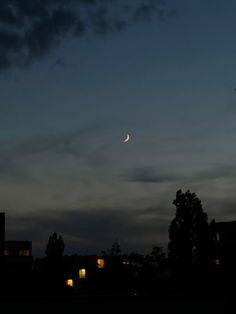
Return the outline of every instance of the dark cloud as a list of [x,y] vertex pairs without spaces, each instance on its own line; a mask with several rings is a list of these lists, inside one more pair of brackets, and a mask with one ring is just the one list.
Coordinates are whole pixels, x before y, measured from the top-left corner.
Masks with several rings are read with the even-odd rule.
[[134,20],[139,21],[148,20],[152,17],[154,12],[158,15],[159,18],[163,20],[166,16],[167,18],[167,12],[165,8],[160,6],[156,7],[156,6],[153,1],[149,3],[143,3],[138,7],[136,9],[134,13]]
[[66,249],[66,253],[90,254],[94,253],[98,253],[110,247],[115,240],[119,240],[124,250],[131,251],[136,248],[141,252],[151,250],[153,245],[160,245],[167,237],[168,227],[170,220],[167,218],[161,218],[157,215],[154,217],[144,217],[145,210],[119,209],[91,209],[84,209],[72,210],[64,209],[63,211],[43,210],[28,214],[15,216],[12,214],[6,214],[6,231],[8,240],[20,239],[25,240],[32,240],[35,255],[43,255],[49,235],[55,231],[62,235],[65,241]]
[[195,179],[198,181],[206,180],[210,180],[226,178],[235,178],[236,173],[235,169],[235,165],[231,164],[227,164],[223,165],[216,165],[198,172],[195,175]]
[[236,179],[236,168],[234,164],[217,164],[207,167],[203,168],[199,170],[193,168],[192,171],[187,171],[184,169],[180,172],[176,172],[175,170],[163,172],[163,170],[156,167],[142,167],[136,168],[129,173],[126,177],[129,181],[133,182],[148,183],[173,183],[177,182],[188,183],[201,183],[205,181],[224,180]]
[[159,19],[166,10],[161,5],[159,0],[155,1],[146,0],[142,2],[136,1],[129,5],[123,0],[111,0],[109,1],[99,0],[18,0],[1,0],[0,5],[0,70],[9,68],[15,65],[22,66],[28,65],[42,58],[46,55],[65,38],[69,36],[76,37],[80,37],[87,33],[100,34],[106,34],[112,32],[121,30],[134,21],[148,18],[152,15],[156,15]]
[[176,181],[177,180],[181,178],[179,177],[174,174],[170,174],[166,173],[164,175],[162,171],[161,170],[158,174],[157,171],[158,170],[154,167],[146,167],[144,168],[138,168],[133,170],[130,174],[128,178],[128,180],[136,182],[147,183],[160,183],[172,181]]

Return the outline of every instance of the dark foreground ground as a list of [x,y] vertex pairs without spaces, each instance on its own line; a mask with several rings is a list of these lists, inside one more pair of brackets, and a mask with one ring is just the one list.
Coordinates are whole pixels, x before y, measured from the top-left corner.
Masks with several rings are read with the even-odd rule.
[[215,277],[210,280],[202,279],[184,278],[178,278],[176,281],[172,278],[160,280],[161,278],[151,284],[150,281],[132,287],[125,284],[118,286],[107,286],[104,290],[100,289],[96,290],[92,284],[88,286],[94,290],[76,289],[57,290],[61,293],[53,291],[47,288],[47,283],[35,290],[29,285],[27,290],[23,290],[19,288],[10,292],[4,289],[0,294],[0,313],[22,313],[26,314],[45,313],[71,313],[75,314],[82,313],[104,314],[111,313],[128,313],[133,314],[138,313],[147,314],[151,313],[166,314],[172,313],[189,314],[236,314],[236,276],[231,276],[227,277]]
[[72,313],[137,313],[157,313],[164,314],[168,313],[209,314],[215,314],[236,313],[236,298],[232,296],[208,295],[200,295],[196,296],[190,295],[139,295],[124,296],[120,295],[111,295],[87,296],[83,296],[51,297],[42,297],[38,296],[30,297],[25,296],[23,297],[4,297],[0,298],[1,309],[3,309],[2,313]]

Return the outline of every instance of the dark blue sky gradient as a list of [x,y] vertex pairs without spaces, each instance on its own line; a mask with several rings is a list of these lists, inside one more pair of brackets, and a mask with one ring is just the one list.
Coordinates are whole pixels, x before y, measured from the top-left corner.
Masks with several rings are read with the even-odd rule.
[[[0,52],[10,63],[0,64],[0,91],[1,95],[0,116],[0,188],[1,210],[6,212],[7,239],[33,240],[33,254],[42,256],[49,236],[54,230],[64,237],[67,253],[97,253],[111,246],[115,239],[119,241],[124,251],[149,252],[154,245],[166,246],[168,239],[168,227],[176,211],[172,203],[177,189],[188,190],[197,193],[210,220],[214,218],[218,221],[235,219],[236,152],[235,148],[236,120],[236,44],[234,37],[236,26],[235,17],[236,1],[185,0],[175,1],[165,1],[165,10],[160,12],[158,1],[152,1],[157,7],[149,6],[144,10],[139,1],[132,1],[129,14],[119,11],[119,19],[126,18],[126,25],[118,31],[107,27],[104,33],[98,33],[90,20],[90,31],[76,36],[71,36],[72,30],[59,33],[60,45],[47,44],[43,54],[32,53],[31,59],[25,57],[18,46],[11,51],[4,38],[0,36],[4,48]],[[138,7],[142,9],[142,16],[135,20],[134,15]],[[122,143],[126,133],[130,133],[130,143]],[[8,56],[13,50],[15,60]],[[5,5],[12,2],[4,0]]]

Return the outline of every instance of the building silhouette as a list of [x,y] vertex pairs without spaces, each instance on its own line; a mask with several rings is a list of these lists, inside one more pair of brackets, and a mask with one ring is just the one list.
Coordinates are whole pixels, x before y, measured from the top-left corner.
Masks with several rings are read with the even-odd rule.
[[1,212],[0,215],[0,265],[3,264],[4,260],[4,256],[5,242],[5,213]]
[[231,274],[236,274],[236,267],[235,269],[236,261],[236,221],[230,221],[228,222],[216,222],[215,225],[215,229],[217,244],[217,253],[216,251],[217,257],[216,262],[218,265],[222,270]]
[[1,212],[0,215],[0,270],[1,280],[0,289],[1,293],[5,294],[14,293],[22,293],[25,291],[30,289],[31,281],[31,272],[33,264],[32,247],[31,241],[22,241],[18,240],[10,241],[6,241],[5,236],[5,213]]

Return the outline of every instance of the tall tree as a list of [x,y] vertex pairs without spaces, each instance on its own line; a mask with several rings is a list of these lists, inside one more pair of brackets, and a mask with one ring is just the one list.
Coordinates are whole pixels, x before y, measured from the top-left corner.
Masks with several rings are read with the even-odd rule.
[[210,248],[211,244],[211,231],[209,227],[207,214],[203,210],[201,202],[195,193],[191,193],[188,189],[185,193],[180,190],[178,190],[176,194],[176,199],[172,202],[176,207],[176,214],[169,227],[169,233],[168,256],[172,267],[172,271],[180,273],[188,273],[194,269],[202,270],[208,268],[211,262],[212,257]]
[[65,286],[65,276],[63,259],[64,247],[64,241],[62,237],[55,232],[51,235],[50,234],[48,241],[45,252],[47,257],[46,256],[45,263],[45,274],[47,277],[47,286],[48,292],[53,293],[57,293],[62,290]]
[[48,258],[53,258],[55,259],[62,258],[64,251],[64,242],[62,236],[57,234],[55,231],[53,234],[49,236],[49,239],[46,247],[46,251],[45,252]]

